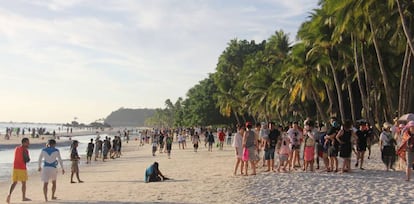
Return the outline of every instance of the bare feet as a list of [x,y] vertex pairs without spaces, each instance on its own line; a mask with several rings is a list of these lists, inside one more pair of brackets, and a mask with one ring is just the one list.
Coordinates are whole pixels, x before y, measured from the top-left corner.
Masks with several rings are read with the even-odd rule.
[[10,202],[10,200],[11,196],[9,194],[6,199],[6,203],[9,204]]
[[50,199],[54,200],[57,200],[57,197],[53,197]]
[[78,183],[84,183],[84,181],[80,180],[79,179]]
[[31,199],[25,197],[25,198],[22,199],[22,201],[31,201]]

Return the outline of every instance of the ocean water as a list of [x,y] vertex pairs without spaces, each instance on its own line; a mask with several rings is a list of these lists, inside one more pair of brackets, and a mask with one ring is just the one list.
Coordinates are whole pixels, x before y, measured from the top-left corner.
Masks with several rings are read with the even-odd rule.
[[[10,147],[5,149],[0,147],[0,181],[4,181],[9,180],[11,176],[12,166],[14,158],[14,148]],[[66,171],[70,171],[70,165],[69,161],[70,155],[70,143],[69,138],[62,138],[59,140],[57,140],[57,147],[60,151],[61,155],[64,165]],[[27,165],[27,168],[29,172],[29,175],[34,172],[38,170],[38,160],[40,152],[43,147],[42,145],[30,145],[29,148],[29,153],[31,160]],[[79,140],[78,153],[84,161],[84,156],[86,155],[86,151],[87,145],[90,141],[90,139],[95,139],[97,135],[87,135],[81,136],[72,137],[72,140]],[[101,138],[109,135],[101,134]]]

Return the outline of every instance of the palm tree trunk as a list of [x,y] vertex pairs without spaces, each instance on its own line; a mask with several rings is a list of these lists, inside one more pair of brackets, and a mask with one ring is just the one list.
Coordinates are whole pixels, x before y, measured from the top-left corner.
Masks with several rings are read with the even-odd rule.
[[240,122],[240,120],[237,113],[234,111],[233,112],[233,113],[238,124],[242,124]]
[[314,92],[316,91],[312,89],[311,91],[312,97],[317,107],[319,113],[322,119],[322,121],[327,121],[328,117],[327,119],[326,112],[323,110],[321,102],[317,96],[318,95]]
[[352,121],[356,121],[355,107],[355,103],[352,88],[352,84],[350,78],[350,74],[347,66],[345,66],[344,71],[345,69],[346,80],[348,92],[349,97],[349,101],[351,110],[351,113]]
[[365,118],[367,118],[369,114],[368,113],[368,109],[369,107],[367,97],[366,89],[364,86],[362,77],[360,72],[360,68],[358,60],[358,56],[357,41],[358,40],[354,39],[351,41],[353,42],[354,60],[354,66],[356,73],[358,84],[359,89],[361,96],[361,100],[363,105],[363,109],[364,113],[363,114]]
[[[377,110],[375,108],[375,97],[373,97],[373,95],[376,96],[372,93],[371,92],[371,82],[372,82],[371,78],[371,74],[370,74],[368,69],[367,69],[364,51],[364,43],[362,43],[361,46],[361,58],[362,68],[364,72],[365,80],[365,85],[367,96],[367,114],[366,118],[368,122],[372,125],[374,125],[375,119],[374,120],[375,116],[373,114],[373,110]],[[374,100],[370,100],[373,98],[374,98]]]
[[340,83],[338,78],[336,74],[335,68],[332,61],[330,54],[328,54],[329,56],[329,60],[331,71],[333,76],[336,89],[338,100],[339,107],[340,111],[341,119],[343,121],[345,121],[344,104],[343,105],[342,93]]
[[376,37],[376,29],[375,29],[370,15],[369,17],[369,21],[374,47],[376,51],[377,58],[380,70],[385,91],[384,90],[387,103],[386,110],[387,108],[387,117],[386,115],[387,120],[391,120],[392,115],[391,111],[395,109],[394,108],[392,101],[392,96],[391,85],[390,87],[388,76],[385,69],[382,58],[381,53]]
[[399,104],[398,111],[399,115],[401,115],[405,113],[405,109],[406,97],[405,99],[407,88],[407,69],[409,69],[408,62],[410,54],[409,48],[407,43],[405,54],[401,71],[400,81],[399,94]]
[[406,24],[402,8],[399,0],[396,0],[397,5],[399,14],[400,16],[402,27],[405,35],[407,39],[407,43],[410,49],[412,54],[414,55],[414,47],[413,42],[411,38],[411,34],[408,28],[407,29],[407,24]]
[[332,113],[334,110],[334,97],[332,92],[333,92],[329,86],[328,83],[324,83],[326,91],[328,98],[329,106],[327,110],[327,113],[329,113],[329,115],[332,115]]

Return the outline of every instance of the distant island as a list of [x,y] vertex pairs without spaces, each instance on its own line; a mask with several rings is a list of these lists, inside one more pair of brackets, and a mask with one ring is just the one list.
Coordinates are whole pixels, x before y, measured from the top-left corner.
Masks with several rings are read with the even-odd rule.
[[115,111],[113,111],[109,116],[108,115],[104,121],[104,123],[109,125],[113,127],[127,127],[125,126],[132,127],[140,127],[145,126],[145,120],[148,118],[153,116],[155,112],[155,109],[135,109],[125,108],[121,108]]

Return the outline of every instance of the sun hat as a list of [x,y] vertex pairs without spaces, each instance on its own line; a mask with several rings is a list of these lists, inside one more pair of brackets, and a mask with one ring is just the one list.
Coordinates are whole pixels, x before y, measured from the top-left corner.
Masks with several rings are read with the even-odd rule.
[[392,127],[392,124],[388,122],[385,122],[383,125],[383,126],[384,129],[388,129]]

